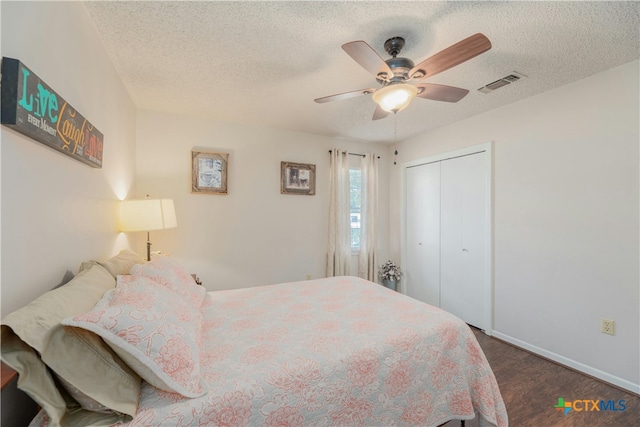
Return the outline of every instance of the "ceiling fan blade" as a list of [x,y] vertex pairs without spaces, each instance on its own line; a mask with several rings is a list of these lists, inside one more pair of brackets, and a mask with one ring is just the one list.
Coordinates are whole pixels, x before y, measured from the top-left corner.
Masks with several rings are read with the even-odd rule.
[[388,65],[372,47],[363,41],[354,41],[342,45],[343,50],[353,58],[354,60],[375,77],[383,80],[387,80],[393,78],[393,73]]
[[347,99],[363,95],[367,95],[376,91],[372,87],[367,89],[357,90],[323,97],[313,100],[317,103],[324,103],[339,100]]
[[445,49],[426,59],[411,69],[408,75],[419,79],[428,78],[462,63],[490,49],[492,44],[487,37],[480,33],[477,33]]
[[382,119],[388,116],[389,114],[390,113],[384,110],[378,105],[375,110],[374,113],[372,120],[377,120]]
[[461,88],[437,84],[423,83],[415,86],[422,90],[415,96],[422,98],[439,101],[450,102],[454,103],[457,102],[466,96],[469,92],[469,90]]

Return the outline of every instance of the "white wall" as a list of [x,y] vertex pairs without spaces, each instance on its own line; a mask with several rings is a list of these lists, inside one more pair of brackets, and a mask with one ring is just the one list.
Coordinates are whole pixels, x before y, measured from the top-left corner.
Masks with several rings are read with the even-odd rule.
[[1,274],[2,315],[8,314],[75,274],[81,262],[92,258],[105,259],[128,245],[125,236],[118,236],[115,215],[118,198],[126,197],[133,184],[135,175],[135,109],[120,79],[108,58],[81,2],[8,2],[2,1],[1,6],[1,56],[19,59],[102,132],[104,136],[103,169],[94,169],[4,126],[1,130],[1,217],[2,267]]
[[[639,205],[639,63],[635,61],[551,91],[428,133],[397,144],[399,162],[405,162],[480,143],[494,141],[494,329],[497,336],[636,392],[640,392]],[[391,254],[400,253],[400,168],[391,170]],[[616,336],[600,333],[600,318],[616,320]]]
[[[277,129],[217,122],[212,120],[139,110],[137,120],[137,196],[174,198],[179,228],[151,232],[152,250],[167,251],[200,277],[208,290],[227,289],[306,279],[307,274],[316,279],[325,276],[328,218],[328,185],[329,149],[336,147],[359,153],[375,152],[381,155],[380,178],[381,209],[380,258],[386,257],[388,245],[388,160],[385,146],[337,139]],[[205,151],[229,152],[228,195],[191,194],[191,152],[193,148]],[[280,161],[316,164],[316,196],[308,196],[280,194]],[[138,239],[137,251],[144,252],[145,235]]]

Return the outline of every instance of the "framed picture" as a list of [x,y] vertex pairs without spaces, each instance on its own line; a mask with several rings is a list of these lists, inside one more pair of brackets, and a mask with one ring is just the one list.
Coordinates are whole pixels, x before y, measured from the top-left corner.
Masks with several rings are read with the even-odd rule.
[[315,165],[311,164],[306,164],[287,162],[281,162],[281,194],[288,194],[315,195]]
[[228,157],[229,153],[220,153],[196,151],[191,151],[192,163],[192,185],[191,192],[205,194],[227,194]]

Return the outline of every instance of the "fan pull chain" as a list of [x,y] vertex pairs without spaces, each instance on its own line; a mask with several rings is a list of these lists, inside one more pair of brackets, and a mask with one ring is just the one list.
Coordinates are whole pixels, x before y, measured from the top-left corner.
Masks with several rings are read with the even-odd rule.
[[398,140],[397,138],[397,134],[398,120],[397,115],[398,114],[394,115],[394,144],[397,144]]
[[[397,115],[394,115],[394,145],[397,145]],[[396,165],[397,164],[395,158],[394,161],[394,165]],[[395,152],[396,156],[397,154],[397,149]]]

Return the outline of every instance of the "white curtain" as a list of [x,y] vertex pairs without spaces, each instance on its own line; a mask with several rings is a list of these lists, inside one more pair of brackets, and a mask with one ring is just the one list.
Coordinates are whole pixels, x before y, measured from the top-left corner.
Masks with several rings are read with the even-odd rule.
[[378,157],[374,154],[365,154],[361,161],[361,217],[360,240],[360,248],[358,260],[358,273],[359,277],[375,282],[377,274],[376,244],[378,200]]
[[330,165],[330,189],[328,249],[326,271],[327,277],[350,275],[351,240],[350,231],[350,197],[349,174],[349,157],[348,153],[334,148],[331,152]]

